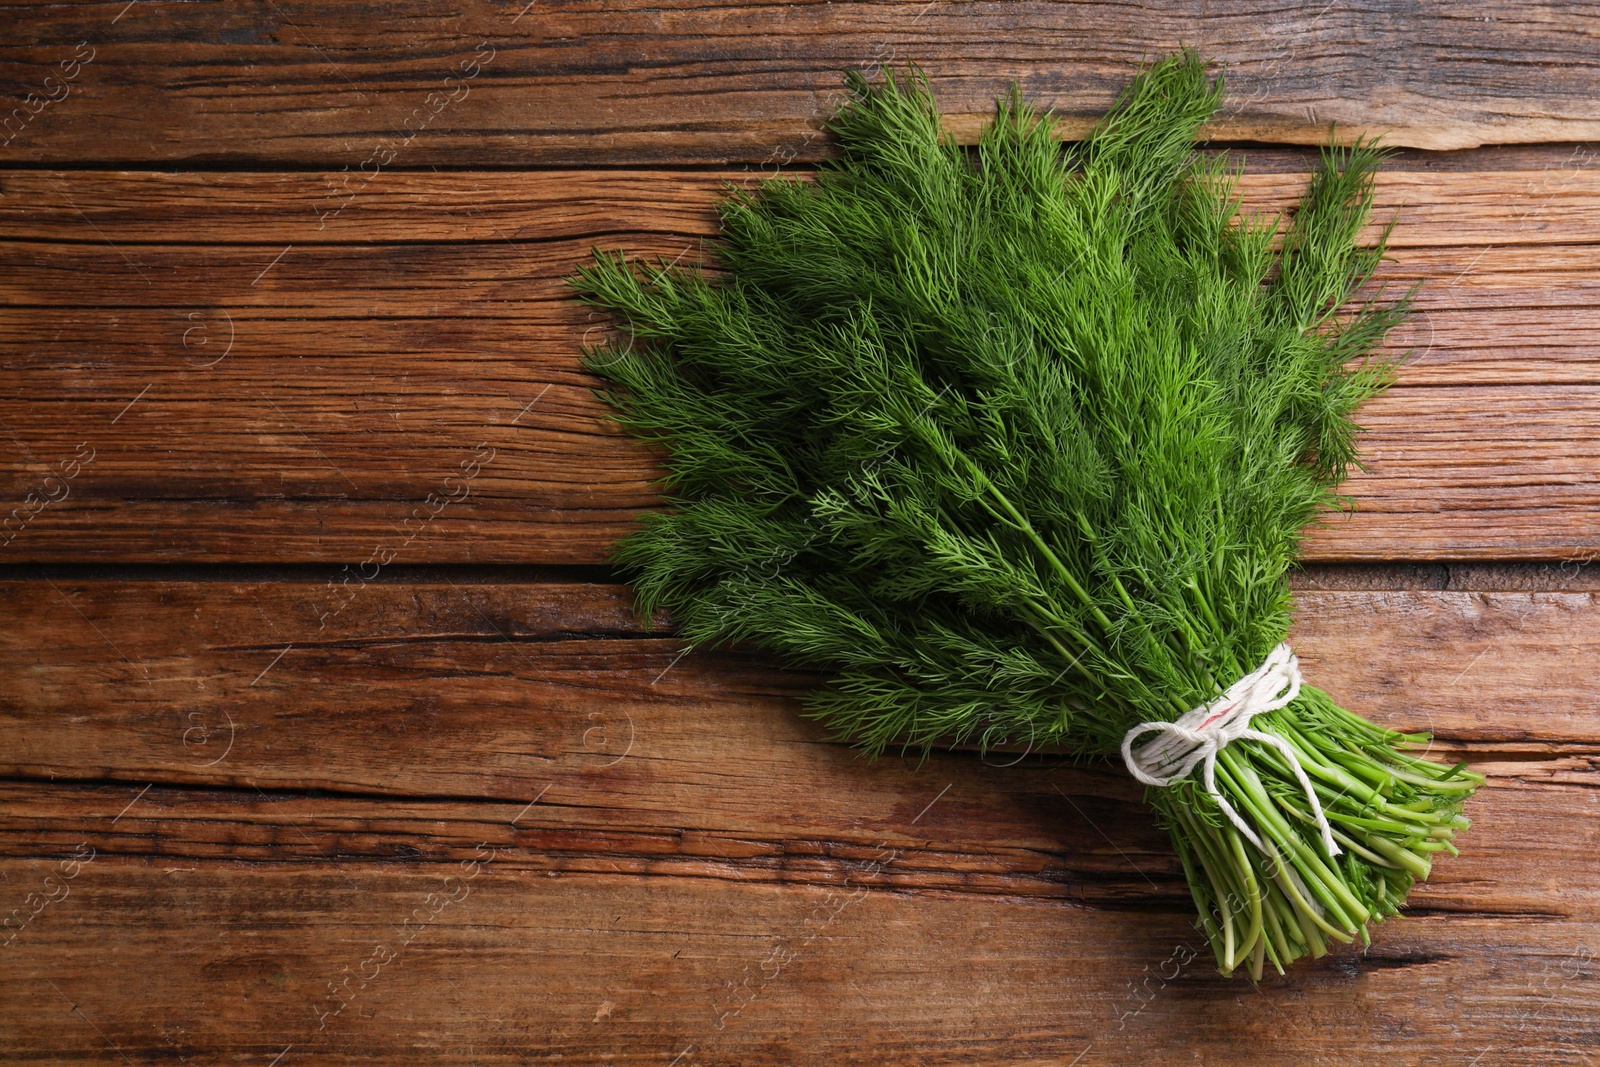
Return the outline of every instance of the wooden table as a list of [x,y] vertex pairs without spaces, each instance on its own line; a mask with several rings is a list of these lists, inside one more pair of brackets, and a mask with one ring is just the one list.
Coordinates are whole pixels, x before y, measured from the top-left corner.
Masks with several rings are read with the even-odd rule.
[[[0,1056],[9,1062],[767,1064],[1592,1063],[1600,1052],[1600,604],[1600,341],[1600,25],[1589,5],[1328,4],[1131,6],[1038,2],[602,3],[586,0],[390,4],[116,1],[6,7],[0,18],[0,77],[8,97],[0,164],[1,675]],[[1487,773],[1463,847],[1372,942],[1252,986],[1209,967],[1173,855],[1124,772],[1045,757],[959,752],[867,764],[796,711],[808,679],[754,654],[682,655],[666,620],[639,621],[605,562],[610,544],[652,502],[653,455],[609,425],[576,356],[606,326],[567,300],[560,280],[595,246],[697,256],[721,185],[816,161],[840,68],[920,61],[964,138],[1011,79],[1081,132],[1143,60],[1183,41],[1226,64],[1231,96],[1209,132],[1245,155],[1252,207],[1290,203],[1330,122],[1403,148],[1378,183],[1379,215],[1400,217],[1385,281],[1425,280],[1416,316],[1393,342],[1417,350],[1398,386],[1364,413],[1369,470],[1349,485],[1359,510],[1309,539],[1294,636],[1311,678],[1376,720],[1435,733],[1434,751]]]

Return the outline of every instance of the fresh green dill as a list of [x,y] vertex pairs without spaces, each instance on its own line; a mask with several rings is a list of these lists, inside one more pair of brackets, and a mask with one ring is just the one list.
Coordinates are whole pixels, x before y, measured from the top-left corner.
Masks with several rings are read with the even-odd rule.
[[[827,124],[838,153],[810,175],[727,189],[710,272],[601,254],[572,281],[583,300],[617,314],[628,336],[585,353],[625,427],[665,447],[667,508],[651,514],[616,549],[642,612],[668,607],[691,645],[749,641],[830,676],[806,701],[807,712],[868,751],[1022,738],[1089,756],[1113,755],[1131,726],[1180,717],[1253,669],[1288,632],[1291,598],[1285,579],[1304,529],[1330,508],[1355,453],[1355,409],[1392,380],[1395,364],[1375,351],[1412,296],[1357,295],[1384,255],[1384,238],[1362,245],[1381,153],[1369,144],[1328,148],[1291,219],[1241,215],[1229,158],[1195,153],[1195,134],[1223,97],[1198,55],[1183,52],[1145,70],[1088,138],[1068,147],[1013,88],[973,151],[944,136],[926,79],[916,70],[875,83],[847,74],[848,101]],[[1465,822],[1458,809],[1481,777],[1404,753],[1417,738],[1374,727],[1308,685],[1291,705],[1254,720],[1296,750],[1343,851],[1325,854],[1302,788],[1277,748],[1242,739],[1217,759],[1218,788],[1261,833],[1261,847],[1246,840],[1191,777],[1149,794],[1173,840],[1222,971],[1277,966],[1367,933],[1368,921],[1392,914]]]

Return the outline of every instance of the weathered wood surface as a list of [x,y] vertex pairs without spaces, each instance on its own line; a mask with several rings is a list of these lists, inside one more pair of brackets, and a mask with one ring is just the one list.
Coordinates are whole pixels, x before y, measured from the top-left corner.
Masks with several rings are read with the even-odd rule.
[[[350,200],[331,199],[326,174],[15,172],[0,174],[0,295],[1,429],[11,444],[0,458],[0,497],[26,506],[1,551],[8,560],[360,562],[377,552],[405,562],[597,563],[640,511],[655,504],[653,456],[614,429],[577,366],[578,349],[607,328],[568,299],[562,281],[596,244],[663,256],[698,255],[721,183],[760,174],[623,171],[385,173]],[[1379,217],[1399,212],[1387,282],[1425,281],[1416,316],[1392,341],[1416,353],[1397,388],[1365,411],[1367,472],[1349,482],[1358,511],[1311,536],[1309,559],[1584,558],[1600,551],[1600,369],[1594,242],[1600,233],[1600,176],[1587,153],[1564,148],[1485,154],[1487,169],[1432,169],[1425,157],[1401,159],[1379,179]],[[1248,206],[1277,211],[1299,194],[1305,174],[1280,172],[1295,157],[1266,150],[1242,185]],[[449,480],[464,462],[482,469],[468,485]],[[60,465],[93,456],[64,484]]]
[[[1599,1012],[1594,956],[1600,925],[1591,919],[1418,917],[1396,923],[1374,949],[1255,988],[1206,974],[1195,937],[1170,915],[1078,909],[1064,903],[836,888],[780,887],[744,881],[518,871],[491,861],[473,881],[444,882],[460,864],[347,866],[343,861],[239,865],[105,857],[81,868],[69,896],[39,916],[2,960],[17,1021],[0,1039],[8,1057],[46,1062],[359,1063],[410,1061],[466,1063],[853,1064],[1392,1063],[1586,1064],[1592,1058]],[[13,880],[40,881],[50,867],[36,861],[12,871]],[[115,949],[97,957],[83,950],[90,940]]]
[[377,1062],[420,1055],[458,1062],[748,1062],[1037,1063],[1211,1060],[1359,1063],[1396,1040],[1419,1060],[1581,1064],[1594,1055],[1600,871],[1594,864],[1598,686],[1570,665],[1593,658],[1600,607],[1589,571],[1558,569],[1520,581],[1470,572],[1429,590],[1339,572],[1301,576],[1295,639],[1312,677],[1384,722],[1437,729],[1440,755],[1463,755],[1489,774],[1462,857],[1441,860],[1407,918],[1378,926],[1370,951],[1345,950],[1254,990],[1209,971],[1173,857],[1124,774],[1040,755],[946,753],[866,764],[798,715],[794,697],[809,681],[745,655],[678,655],[670,634],[635,620],[621,588],[563,580],[381,579],[360,586],[329,616],[328,585],[299,579],[187,581],[38,578],[0,585],[0,671],[10,683],[0,795],[0,882],[11,917],[0,965],[8,1005],[0,1055],[20,1060],[294,1059]]
[[[721,810],[736,819],[773,780],[815,777],[820,729],[797,714],[792,699],[813,681],[750,654],[682,654],[670,631],[645,631],[627,610],[622,586],[380,576],[330,581],[87,581],[64,578],[0,582],[0,674],[8,678],[9,701],[0,711],[0,774],[39,778],[182,781],[194,784],[354,791],[371,795],[483,797],[524,804],[555,769],[583,784],[624,752],[651,753],[616,771],[654,806],[670,802],[677,818]],[[1442,742],[1551,753],[1549,746],[1600,747],[1600,707],[1594,682],[1569,666],[1600,657],[1600,591],[1358,590],[1300,590],[1295,636],[1308,676],[1353,708],[1406,730],[1431,730]],[[865,772],[853,754],[840,754],[826,786],[785,820],[864,813],[849,789]]]
[[6,149],[23,158],[61,163],[161,161],[344,165],[379,159],[409,166],[459,166],[464,152],[479,164],[696,162],[816,156],[818,118],[841,85],[840,70],[914,61],[928,68],[953,129],[968,138],[1011,81],[1064,114],[1066,133],[1081,134],[1148,58],[1190,44],[1226,66],[1231,97],[1211,132],[1238,140],[1306,143],[1323,139],[1331,122],[1349,133],[1383,133],[1391,143],[1433,148],[1600,138],[1600,64],[1590,4],[1559,2],[1462,7],[1448,3],[1230,4],[1112,9],[1100,2],[906,0],[878,3],[608,3],[550,0],[352,6],[319,0],[178,4],[113,0],[32,8],[8,30],[0,58],[0,79],[17,97]]
[[[1589,5],[1185,5],[1163,10],[1044,0],[692,5],[509,0],[419,4],[73,2],[0,14],[0,628],[0,1058],[8,1062],[769,1064],[1590,1063],[1600,1054],[1600,830],[1600,625],[1600,352],[1600,154],[1600,59]],[[823,155],[818,129],[845,68],[922,61],[959,137],[971,140],[996,93],[1014,79],[1079,135],[1141,61],[1182,41],[1227,64],[1231,97],[1208,133],[1224,141],[1312,145],[1338,127],[1430,150],[1401,152],[1379,178],[1379,216],[1400,212],[1384,281],[1426,280],[1417,315],[1393,343],[1417,350],[1397,389],[1369,408],[1356,515],[1312,535],[1303,574],[1293,638],[1311,678],[1374,719],[1436,733],[1432,751],[1486,772],[1462,846],[1364,952],[1347,949],[1256,987],[1212,973],[1168,845],[1123,772],[1013,745],[866,763],[798,712],[809,678],[748,652],[683,655],[668,626],[633,619],[624,590],[595,565],[654,495],[652,456],[609,426],[575,354],[606,327],[566,301],[559,282],[594,245],[694,258],[719,187]],[[1249,148],[1248,205],[1281,208],[1302,188],[1307,151]]]

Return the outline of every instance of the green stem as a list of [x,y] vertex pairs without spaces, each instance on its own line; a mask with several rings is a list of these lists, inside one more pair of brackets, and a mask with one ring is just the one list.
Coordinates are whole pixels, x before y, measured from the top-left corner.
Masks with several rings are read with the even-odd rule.
[[1235,787],[1234,792],[1256,817],[1258,826],[1274,837],[1293,854],[1301,871],[1310,877],[1310,889],[1343,920],[1347,928],[1352,931],[1371,917],[1366,908],[1351,894],[1344,880],[1329,869],[1321,856],[1314,850],[1284,821],[1252,768],[1230,745],[1218,754],[1219,778],[1225,768]]
[[971,458],[963,452],[959,454],[974,475],[1010,518],[1017,529],[1029,539],[1047,560],[1058,575],[1089,610],[1107,634],[1111,632],[1112,624],[1097,602],[1082,586],[1026,518]]

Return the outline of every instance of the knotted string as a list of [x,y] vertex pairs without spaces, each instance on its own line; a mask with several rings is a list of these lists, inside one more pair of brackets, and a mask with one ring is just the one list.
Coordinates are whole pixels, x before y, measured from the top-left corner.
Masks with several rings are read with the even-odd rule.
[[[1167,787],[1189,774],[1197,764],[1201,766],[1203,785],[1232,823],[1257,847],[1266,851],[1259,837],[1218,790],[1215,781],[1215,762],[1221,749],[1236,739],[1247,738],[1278,748],[1304,790],[1328,856],[1341,854],[1315,792],[1292,746],[1278,736],[1249,728],[1253,716],[1285,707],[1297,697],[1303,680],[1288,643],[1279,643],[1255,671],[1239,679],[1219,697],[1186,713],[1174,722],[1146,722],[1132,728],[1123,738],[1121,749],[1126,766],[1133,776],[1148,786]],[[1161,735],[1135,752],[1133,743],[1148,732]]]

